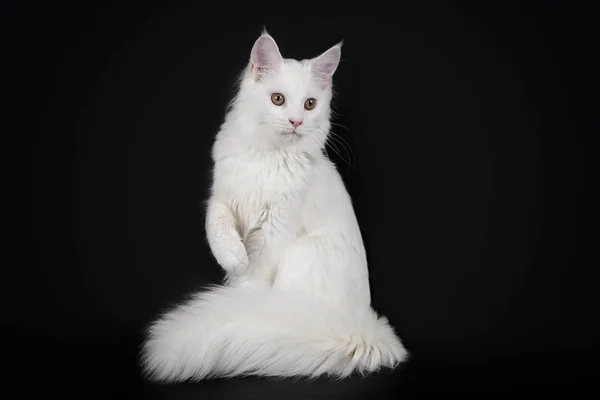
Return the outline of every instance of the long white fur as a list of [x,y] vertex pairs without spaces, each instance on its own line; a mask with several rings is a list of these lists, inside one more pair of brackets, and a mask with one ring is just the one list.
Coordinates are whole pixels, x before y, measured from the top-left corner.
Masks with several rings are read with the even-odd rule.
[[[214,143],[213,152],[214,167],[212,193],[207,205],[206,234],[213,255],[226,272],[226,285],[212,287],[195,295],[182,305],[166,313],[151,325],[142,355],[143,369],[151,379],[168,382],[245,375],[315,377],[325,375],[341,378],[356,372],[367,373],[386,367],[393,368],[407,358],[407,352],[385,317],[378,316],[371,308],[366,256],[360,230],[349,195],[336,168],[323,151],[330,127],[330,102],[332,95],[332,77],[340,61],[341,43],[315,58],[301,61],[282,58],[276,43],[265,31],[254,44],[248,66],[241,77],[239,92],[232,103]],[[278,107],[271,100],[272,93],[283,93],[286,102]],[[306,110],[303,103],[309,98],[316,98],[315,109]],[[295,130],[289,119],[300,119],[304,123]]]

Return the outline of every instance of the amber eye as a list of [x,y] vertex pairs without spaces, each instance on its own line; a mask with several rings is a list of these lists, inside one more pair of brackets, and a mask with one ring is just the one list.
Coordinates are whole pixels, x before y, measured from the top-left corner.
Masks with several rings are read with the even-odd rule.
[[313,98],[310,98],[306,100],[304,104],[304,108],[307,110],[311,110],[314,109],[317,103],[317,100]]
[[272,103],[278,106],[279,106],[283,105],[285,102],[285,98],[282,94],[278,93],[273,93],[271,97]]

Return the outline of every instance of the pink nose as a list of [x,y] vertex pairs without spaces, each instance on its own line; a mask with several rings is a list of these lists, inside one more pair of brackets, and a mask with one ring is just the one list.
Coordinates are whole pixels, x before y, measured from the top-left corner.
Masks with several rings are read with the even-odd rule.
[[301,120],[290,118],[289,121],[294,127],[295,128],[300,127],[298,126],[302,125],[303,121]]

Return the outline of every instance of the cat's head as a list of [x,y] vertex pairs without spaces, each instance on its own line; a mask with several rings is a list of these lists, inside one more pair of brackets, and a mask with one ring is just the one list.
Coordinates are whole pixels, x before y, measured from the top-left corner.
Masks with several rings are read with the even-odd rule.
[[311,59],[301,61],[283,58],[275,41],[268,33],[264,32],[256,41],[251,51],[249,64],[243,75],[236,104],[238,115],[244,122],[252,140],[272,146],[283,146],[308,142],[323,148],[330,128],[330,103],[332,95],[332,79],[340,61],[341,51],[341,42],[320,55]]

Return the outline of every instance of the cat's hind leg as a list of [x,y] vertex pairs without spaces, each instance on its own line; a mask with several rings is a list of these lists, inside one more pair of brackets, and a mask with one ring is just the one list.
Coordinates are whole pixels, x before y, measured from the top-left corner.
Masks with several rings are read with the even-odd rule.
[[292,245],[286,247],[278,264],[273,287],[278,290],[299,291],[309,294],[313,297],[337,303],[350,303],[365,306],[370,304],[367,269],[360,266],[359,255],[355,254],[342,235],[333,233],[334,234],[311,234],[302,236]]
[[329,356],[317,370],[340,376],[346,376],[356,371],[364,373],[375,371],[383,367],[392,367],[405,360],[407,353],[402,343],[385,317],[377,315],[370,306],[370,296],[365,263],[360,260],[361,253],[353,251],[351,244],[341,235],[337,236],[333,233],[324,235],[310,235],[300,238],[294,245],[287,247],[278,268],[273,288],[276,295],[293,297],[301,304],[306,303],[306,312],[315,313],[321,318],[312,322],[308,336],[303,337],[299,334],[302,340],[310,341],[313,336],[320,337],[320,344],[327,340],[332,341],[328,352]]

